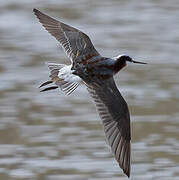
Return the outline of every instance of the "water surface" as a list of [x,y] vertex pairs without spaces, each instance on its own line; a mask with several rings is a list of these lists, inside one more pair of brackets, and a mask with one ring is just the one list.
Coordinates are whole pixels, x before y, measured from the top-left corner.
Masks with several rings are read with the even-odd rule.
[[44,62],[70,63],[56,41],[42,27],[32,12],[32,8],[37,8],[55,17],[84,31],[89,35],[99,52],[105,56],[115,56],[121,53],[126,53],[138,60],[147,61],[148,65],[144,66],[130,65],[116,76],[116,81],[119,88],[129,105],[132,123],[132,166],[131,179],[136,180],[142,179],[149,180],[157,179],[166,180],[174,180],[179,178],[179,123],[178,119],[179,113],[179,50],[179,5],[177,0],[162,0],[154,1],[150,0],[142,1],[137,0],[129,1],[110,1],[52,0],[39,1],[35,0],[29,1],[1,0],[0,7],[0,107],[0,179],[17,180],[22,179],[55,180],[59,179],[66,180],[108,180],[127,179],[111,154],[110,149],[106,144],[101,122],[85,87],[82,86],[68,98],[60,90],[40,94],[38,85],[48,79],[48,71]]

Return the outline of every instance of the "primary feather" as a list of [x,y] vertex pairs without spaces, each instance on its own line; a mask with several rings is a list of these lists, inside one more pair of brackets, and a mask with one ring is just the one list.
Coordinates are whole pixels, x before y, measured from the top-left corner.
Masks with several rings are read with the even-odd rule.
[[[50,70],[50,75],[51,81],[45,82],[42,86],[53,82],[59,87],[67,94],[71,94],[83,81],[85,83],[90,94],[94,100],[100,116],[102,120],[105,134],[108,142],[117,161],[124,172],[129,178],[130,174],[131,146],[130,120],[130,116],[127,104],[123,98],[118,90],[114,81],[113,76],[115,74],[126,65],[125,59],[117,62],[117,59],[104,58],[97,52],[92,43],[89,37],[84,33],[79,30],[54,19],[36,9],[33,10],[39,20],[48,32],[58,40],[66,53],[71,60],[72,64],[68,66],[59,64],[49,63],[48,66]],[[53,87],[49,89],[54,89],[56,87],[52,86]]]

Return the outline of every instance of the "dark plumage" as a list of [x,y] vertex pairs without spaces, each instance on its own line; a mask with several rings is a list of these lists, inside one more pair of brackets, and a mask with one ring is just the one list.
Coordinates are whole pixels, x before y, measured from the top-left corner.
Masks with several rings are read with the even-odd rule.
[[132,60],[129,56],[123,55],[118,56],[114,58],[110,58],[102,57],[97,51],[94,47],[89,37],[84,33],[79,30],[54,19],[36,9],[33,10],[39,20],[48,32],[58,40],[73,64],[69,66],[58,64],[49,63],[49,67],[51,74],[50,76],[51,80],[46,82],[41,85],[41,87],[53,82],[58,86],[53,86],[45,89],[44,91],[55,88],[60,87],[66,94],[70,94],[77,88],[80,83],[84,82],[89,92],[95,103],[103,123],[104,130],[109,144],[116,159],[120,166],[128,177],[130,176],[131,148],[130,116],[129,113],[128,106],[121,94],[118,90],[114,81],[113,76],[118,72],[124,67],[126,66],[126,61],[135,63],[146,64]]

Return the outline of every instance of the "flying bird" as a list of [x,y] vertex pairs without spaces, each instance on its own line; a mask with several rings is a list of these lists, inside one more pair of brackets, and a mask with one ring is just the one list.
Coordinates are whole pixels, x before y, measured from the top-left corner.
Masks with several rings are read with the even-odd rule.
[[86,84],[87,89],[94,101],[97,109],[101,118],[107,140],[115,157],[115,158],[125,174],[129,177],[130,176],[131,158],[131,139],[130,120],[130,116],[128,106],[126,102],[119,91],[114,81],[114,75],[118,73],[120,70],[126,66],[126,62],[137,63],[142,64],[146,64],[146,63],[135,61],[130,57],[126,55],[118,55],[117,57],[109,58],[101,56],[95,48],[92,43],[90,39],[86,34],[79,30],[61,22],[43,13],[36,9],[32,9],[40,22],[49,33],[57,39],[67,55],[71,61],[71,65],[60,64],[52,63],[48,63],[48,67],[50,71],[50,76],[48,76],[52,79],[44,83],[39,87],[43,87],[54,82],[55,85],[46,88],[40,91],[45,91],[54,89],[59,88],[64,91],[66,95],[70,95],[80,84]]

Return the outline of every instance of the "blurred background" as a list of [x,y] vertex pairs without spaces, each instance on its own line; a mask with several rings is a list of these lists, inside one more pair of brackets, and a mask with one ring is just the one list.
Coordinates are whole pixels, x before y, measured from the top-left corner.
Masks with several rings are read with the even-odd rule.
[[69,97],[65,97],[63,93],[57,90],[49,92],[40,93],[38,87],[43,82],[49,79],[49,74],[45,62],[70,63],[58,43],[41,25],[33,14],[32,9],[36,8],[68,24],[75,26],[88,34],[101,54],[108,57],[115,56],[121,53],[126,53],[134,58],[148,63],[148,65],[141,65],[131,64],[116,76],[116,82],[121,92],[128,103],[130,108],[132,125],[132,170],[130,179],[137,180],[141,179],[150,180],[158,179],[167,180],[177,180],[179,175],[179,88],[179,5],[178,0],[147,0],[143,1],[135,0],[131,1],[127,0],[91,0],[28,0],[1,0],[0,7],[0,180],[24,180],[28,179],[47,180],[110,180],[127,179],[111,154],[110,148],[106,144],[101,122],[99,117],[85,87],[80,87]]

